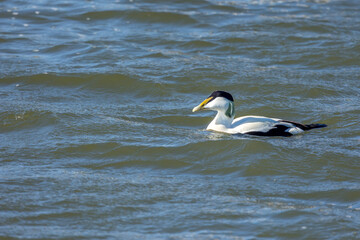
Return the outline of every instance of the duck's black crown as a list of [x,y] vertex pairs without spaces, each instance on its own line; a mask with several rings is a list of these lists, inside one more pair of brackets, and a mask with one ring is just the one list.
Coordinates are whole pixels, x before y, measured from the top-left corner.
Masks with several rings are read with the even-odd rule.
[[223,91],[215,91],[208,97],[213,97],[213,99],[217,98],[218,97],[223,97],[233,102],[234,100],[231,94],[227,92]]

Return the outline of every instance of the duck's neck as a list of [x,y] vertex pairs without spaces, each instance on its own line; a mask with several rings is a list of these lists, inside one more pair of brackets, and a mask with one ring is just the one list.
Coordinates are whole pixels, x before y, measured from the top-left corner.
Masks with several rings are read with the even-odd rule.
[[229,131],[231,128],[232,123],[234,119],[234,116],[229,117],[225,112],[219,111],[218,110],[217,114],[210,124],[208,125],[207,130],[211,130],[221,132],[229,132]]

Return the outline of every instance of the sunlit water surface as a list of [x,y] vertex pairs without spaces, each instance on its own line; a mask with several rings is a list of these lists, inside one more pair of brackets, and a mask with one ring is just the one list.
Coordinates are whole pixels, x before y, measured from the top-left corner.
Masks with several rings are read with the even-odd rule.
[[[359,122],[360,104],[360,5],[357,0],[300,0],[286,1],[264,0],[226,1],[209,0],[157,1],[153,0],[81,1],[41,1],[5,0],[0,2],[0,239],[293,239],[360,239],[360,126]],[[261,115],[308,123],[326,123],[328,127],[290,138],[233,136],[208,132],[204,130],[215,114],[208,112],[193,114],[190,110],[215,90],[226,90],[234,95],[237,115]]]

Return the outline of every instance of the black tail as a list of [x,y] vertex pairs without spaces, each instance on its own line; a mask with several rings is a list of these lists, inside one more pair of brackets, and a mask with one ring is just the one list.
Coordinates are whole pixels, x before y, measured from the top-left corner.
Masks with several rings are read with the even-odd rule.
[[317,124],[313,124],[305,125],[306,128],[304,129],[305,131],[316,128],[323,128],[328,126],[326,124],[322,124],[316,123]]
[[316,128],[323,128],[328,126],[325,124],[320,124],[318,123],[306,125],[299,123],[291,121],[283,120],[281,121],[283,122],[290,123],[301,129],[305,131]]

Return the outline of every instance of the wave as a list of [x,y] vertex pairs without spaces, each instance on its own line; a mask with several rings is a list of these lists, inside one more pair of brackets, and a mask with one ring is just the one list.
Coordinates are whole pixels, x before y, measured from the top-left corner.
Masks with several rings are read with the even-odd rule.
[[90,12],[84,13],[80,15],[69,17],[69,19],[81,21],[86,21],[86,20],[90,21],[109,20],[120,19],[124,21],[128,21],[142,23],[153,24],[155,23],[177,25],[184,25],[195,24],[198,22],[187,14],[183,14],[179,12],[159,11],[130,10],[113,10]]
[[39,131],[39,129],[46,127],[53,126],[57,123],[57,119],[52,112],[48,111],[24,109],[17,109],[19,110],[5,111],[0,112],[0,122],[1,120],[0,128],[0,132],[4,133],[16,131],[14,132],[20,132],[30,130],[33,132]]
[[[59,75],[46,73],[48,74],[37,74],[28,76],[10,77],[0,79],[0,83],[8,85],[17,85],[20,89],[26,86],[30,87],[33,86],[54,87],[67,88],[79,88],[83,90],[113,91],[117,91],[118,93],[127,92],[145,91],[150,88],[155,89],[159,84],[155,82],[139,79],[139,77],[130,73],[124,74],[120,73],[114,74],[66,74]],[[161,90],[161,87],[156,89]]]

